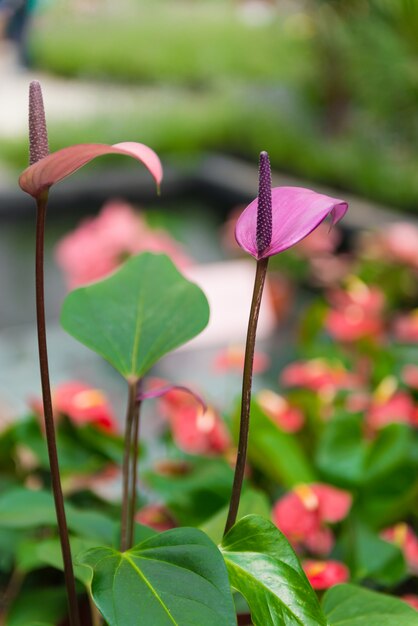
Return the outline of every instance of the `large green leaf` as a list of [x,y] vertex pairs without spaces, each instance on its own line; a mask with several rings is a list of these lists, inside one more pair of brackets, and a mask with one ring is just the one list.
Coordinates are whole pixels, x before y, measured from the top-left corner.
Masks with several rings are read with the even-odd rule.
[[139,379],[165,354],[199,334],[206,327],[209,317],[209,307],[205,296],[199,287],[185,279],[167,256],[144,253],[128,260],[120,269],[104,280],[71,292],[64,301],[61,317],[61,324],[67,332],[110,362],[125,378]]
[[418,626],[418,612],[399,599],[352,585],[344,584],[332,587],[324,595],[322,605],[330,626]]
[[[248,446],[248,456],[252,464],[264,472],[267,476],[289,488],[301,482],[311,482],[315,481],[315,475],[306,456],[293,435],[283,432],[265,413],[254,400],[251,404],[251,411],[250,432]],[[234,420],[235,431],[238,432],[239,422],[239,415],[237,411]]]
[[250,607],[253,622],[255,626],[325,626],[327,622],[318,602],[317,598],[306,577],[295,554],[283,534],[270,522],[262,517],[251,515],[239,521],[224,538],[221,547],[229,573],[231,585],[244,596]]
[[225,564],[218,549],[201,530],[187,528],[178,528],[155,536],[123,553],[109,548],[98,548],[91,550],[84,555],[83,562],[93,569],[92,594],[96,604],[110,626],[197,626],[235,626],[236,622],[234,607]]

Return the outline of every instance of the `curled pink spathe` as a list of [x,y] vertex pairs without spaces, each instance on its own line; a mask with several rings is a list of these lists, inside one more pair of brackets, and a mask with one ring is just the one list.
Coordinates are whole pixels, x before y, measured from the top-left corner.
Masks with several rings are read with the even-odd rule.
[[257,198],[247,206],[238,219],[235,230],[235,236],[239,246],[257,259],[264,258],[280,253],[296,244],[314,230],[330,215],[332,225],[336,224],[345,214],[348,208],[348,203],[342,200],[333,198],[304,188],[296,187],[277,187],[272,189],[272,237],[270,245],[259,255],[257,249],[256,237],[258,200]]
[[149,170],[159,188],[162,177],[162,166],[159,158],[153,150],[144,144],[133,142],[124,142],[112,145],[102,144],[80,144],[67,147],[52,153],[29,166],[21,175],[19,179],[19,184],[23,191],[37,198],[54,184],[60,181],[97,157],[104,155],[115,154],[130,156],[141,162]]

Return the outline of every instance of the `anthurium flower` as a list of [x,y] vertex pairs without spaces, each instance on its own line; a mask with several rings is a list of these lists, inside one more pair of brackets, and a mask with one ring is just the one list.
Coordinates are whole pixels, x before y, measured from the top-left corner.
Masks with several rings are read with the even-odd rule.
[[[332,219],[332,224],[337,223],[345,214],[349,205],[344,201],[320,194],[308,189],[297,187],[277,187],[272,189],[270,193],[261,194],[246,208],[238,219],[235,231],[236,240],[241,247],[256,259],[266,258],[279,253],[291,247],[307,236],[325,220],[329,214]],[[260,189],[268,189],[268,184],[263,183],[263,178],[268,179],[270,172],[267,153],[262,153],[260,160]]]
[[270,419],[283,431],[291,433],[298,432],[304,425],[305,419],[303,414],[298,407],[291,406],[287,400],[282,396],[268,389],[264,389],[257,393],[256,399],[259,405]]
[[[70,381],[57,386],[53,389],[52,396],[52,400],[54,416],[65,415],[76,425],[92,424],[111,432],[117,432],[117,421],[107,398],[101,390],[93,388],[85,383],[77,381]],[[38,412],[42,412],[42,408],[37,401],[33,406]]]
[[177,525],[168,509],[162,504],[149,504],[144,506],[136,513],[135,518],[136,522],[150,527],[159,532],[163,532],[176,527]]
[[306,560],[301,563],[303,568],[313,589],[318,590],[325,590],[337,584],[346,582],[349,578],[349,570],[343,563],[331,560],[324,561],[310,560]]
[[307,548],[310,552],[320,555],[326,555],[332,550],[334,539],[331,529],[327,525],[341,521],[346,517],[351,506],[352,500],[351,495],[345,491],[326,484],[315,483],[313,484],[300,484],[278,501],[275,505],[272,512],[272,518],[277,527],[283,532],[295,548]]
[[144,144],[132,142],[124,142],[113,145],[101,144],[80,144],[67,147],[52,153],[29,166],[21,175],[18,183],[23,190],[37,199],[54,184],[60,181],[96,158],[103,155],[116,154],[130,156],[143,163],[150,172],[158,186],[162,181],[162,168],[159,158],[153,150]]
[[404,522],[400,522],[394,526],[386,529],[381,532],[381,537],[385,540],[398,546],[402,551],[409,570],[413,575],[418,575],[418,538],[411,527]]

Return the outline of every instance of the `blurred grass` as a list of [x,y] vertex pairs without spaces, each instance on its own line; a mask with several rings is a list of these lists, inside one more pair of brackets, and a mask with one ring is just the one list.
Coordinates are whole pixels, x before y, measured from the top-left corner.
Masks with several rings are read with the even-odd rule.
[[[203,150],[218,150],[255,160],[260,149],[268,149],[274,167],[311,181],[325,183],[398,208],[418,210],[417,148],[418,120],[415,114],[418,97],[418,75],[414,61],[415,48],[413,15],[408,21],[398,7],[396,15],[386,0],[370,0],[379,4],[379,14],[352,14],[348,25],[325,0],[321,1],[321,12],[280,14],[267,24],[252,27],[240,20],[231,3],[212,0],[155,0],[151,2],[126,0],[120,5],[109,4],[105,10],[89,15],[78,15],[67,0],[53,5],[42,15],[34,32],[31,48],[35,65],[60,75],[125,82],[156,86],[155,97],[133,97],[130,109],[81,120],[76,124],[50,124],[51,149],[56,149],[76,142],[137,140],[148,144],[162,154],[196,154]],[[2,152],[17,168],[26,166],[26,140],[2,141]],[[333,121],[333,106],[342,119]]]

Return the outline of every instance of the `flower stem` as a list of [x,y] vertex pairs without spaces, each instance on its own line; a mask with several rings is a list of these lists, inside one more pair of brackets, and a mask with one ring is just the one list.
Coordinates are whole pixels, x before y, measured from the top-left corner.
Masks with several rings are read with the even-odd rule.
[[64,575],[67,592],[70,626],[80,626],[77,597],[66,518],[60,475],[50,385],[46,333],[44,286],[44,237],[47,202],[47,194],[37,199],[36,248],[36,298],[37,328],[40,369],[46,436],[52,484],[64,569]]
[[131,474],[131,490],[129,508],[129,548],[131,548],[134,540],[135,516],[137,506],[136,504],[138,464],[139,435],[140,415],[141,401],[137,399],[134,414],[132,445]]
[[122,471],[123,475],[123,490],[122,501],[121,524],[121,534],[120,547],[121,551],[127,550],[129,546],[131,532],[130,527],[130,515],[129,517],[132,486],[131,460],[132,446],[136,421],[135,416],[137,404],[137,380],[129,382],[128,395],[128,403],[126,419],[125,432],[124,454]]
[[241,407],[240,428],[237,459],[230,503],[228,515],[224,532],[225,535],[236,522],[244,476],[247,452],[250,417],[252,378],[255,345],[258,320],[262,296],[268,264],[268,257],[257,261],[256,273],[248,326],[243,375]]

